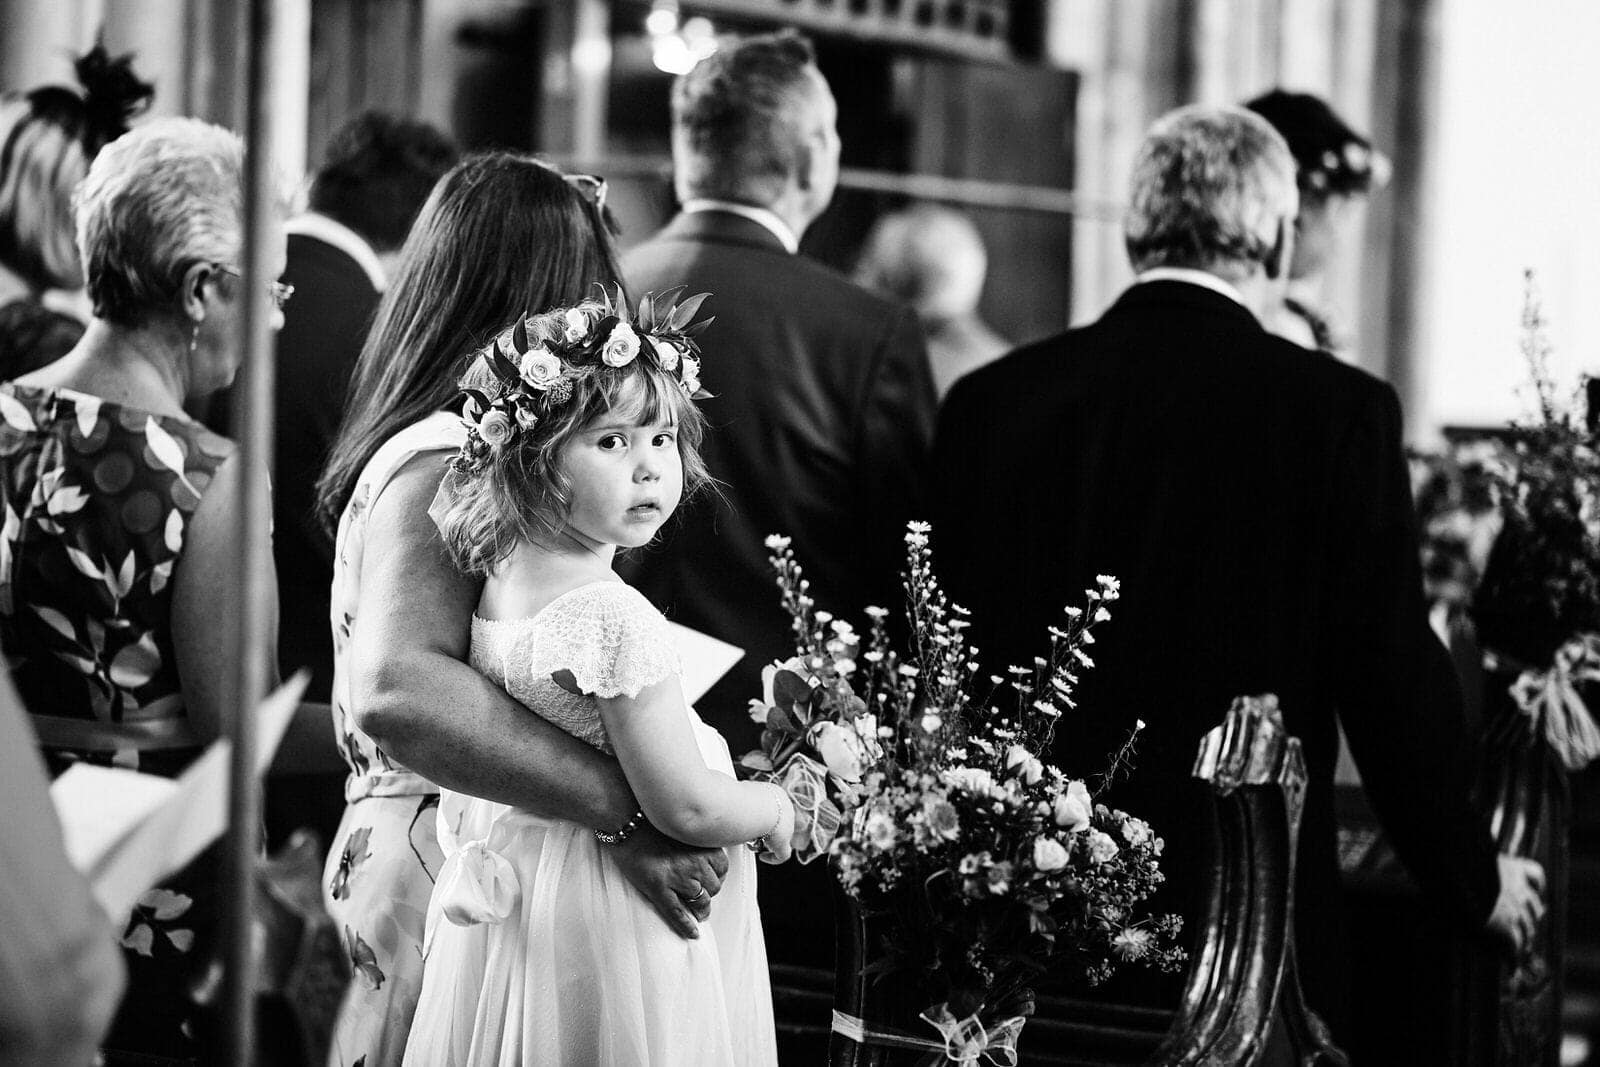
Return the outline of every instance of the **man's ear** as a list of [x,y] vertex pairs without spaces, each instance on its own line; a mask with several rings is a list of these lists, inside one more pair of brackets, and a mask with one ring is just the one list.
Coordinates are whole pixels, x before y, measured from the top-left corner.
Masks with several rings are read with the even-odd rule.
[[818,185],[816,170],[821,157],[819,140],[816,134],[805,139],[798,145],[796,153],[796,183],[801,192],[810,192]]
[[206,319],[208,302],[213,298],[207,289],[207,285],[215,275],[215,270],[210,263],[198,262],[189,267],[184,274],[180,292],[180,307],[191,322],[198,323]]
[[1294,229],[1294,219],[1287,217],[1280,217],[1276,225],[1275,241],[1264,264],[1265,276],[1272,281],[1287,276],[1293,251]]

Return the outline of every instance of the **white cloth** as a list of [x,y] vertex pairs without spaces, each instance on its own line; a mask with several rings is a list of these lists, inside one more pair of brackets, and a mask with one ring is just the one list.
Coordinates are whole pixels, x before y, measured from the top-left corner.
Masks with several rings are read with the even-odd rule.
[[1212,290],[1231,299],[1242,306],[1248,307],[1242,295],[1237,288],[1227,281],[1216,275],[1200,269],[1173,267],[1155,267],[1141,273],[1136,277],[1135,284],[1167,280],[1184,282]]
[[[777,1064],[771,994],[755,887],[754,857],[746,848],[731,848],[729,870],[699,939],[680,939],[621,875],[611,852],[586,828],[443,789],[438,817],[440,843],[446,858],[428,910],[424,984],[403,1062],[416,1067],[517,1064],[527,1067],[643,1067],[759,1067]],[[679,672],[664,619],[639,593],[619,582],[598,582],[571,590],[530,618],[473,623],[471,664],[539,714],[593,745],[607,747],[595,699],[560,688],[549,674],[567,668],[592,694],[630,694]],[[720,735],[687,710],[707,766],[732,776],[732,760]]]
[[324,242],[346,253],[363,269],[374,289],[380,293],[386,291],[388,282],[387,274],[379,257],[366,240],[353,230],[330,217],[314,212],[310,212],[288,220],[284,227],[286,234],[310,237]]
[[706,198],[697,198],[686,201],[682,206],[683,213],[690,214],[711,211],[719,211],[740,216],[761,225],[775,236],[791,255],[799,251],[799,239],[791,227],[775,213],[765,208],[728,201]]

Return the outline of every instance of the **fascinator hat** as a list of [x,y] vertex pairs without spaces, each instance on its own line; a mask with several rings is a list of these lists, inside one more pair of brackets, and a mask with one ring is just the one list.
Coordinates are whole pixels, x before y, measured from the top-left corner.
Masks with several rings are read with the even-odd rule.
[[600,287],[600,298],[518,319],[473,353],[463,385],[462,418],[468,438],[451,466],[462,475],[475,473],[524,435],[531,434],[574,397],[574,392],[602,377],[636,373],[639,360],[662,373],[692,401],[711,397],[700,384],[701,352],[695,339],[714,319],[693,319],[709,293],[680,299],[684,286],[644,296],[632,312],[619,285],[613,293]]
[[1315,195],[1357,195],[1370,193],[1387,182],[1391,168],[1390,161],[1335,113],[1326,101],[1312,94],[1275,89],[1247,102],[1245,106],[1267,120],[1284,138],[1297,164],[1298,183],[1302,191]]
[[[26,96],[33,118],[53,123],[82,144],[86,158],[93,159],[102,147],[127,131],[131,122],[149,107],[154,95],[154,86],[139,79],[132,69],[132,54],[112,58],[102,44],[98,44],[74,61],[74,70],[83,93],[60,86],[45,86],[29,91]],[[10,147],[9,142],[3,151],[4,161],[9,163]]]

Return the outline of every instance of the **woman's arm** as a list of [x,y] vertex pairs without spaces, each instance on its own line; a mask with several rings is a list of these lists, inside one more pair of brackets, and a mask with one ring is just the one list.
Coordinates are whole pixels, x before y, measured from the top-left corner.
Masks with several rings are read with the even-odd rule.
[[[442,451],[413,458],[370,505],[358,605],[351,632],[352,712],[359,726],[403,764],[447,788],[606,831],[620,829],[638,809],[617,762],[536,716],[467,664],[471,618],[481,584],[460,574],[450,561],[427,512],[451,455]],[[704,919],[728,865],[723,851],[685,847],[646,827],[612,852],[627,878],[683,937],[699,936],[694,918]]]
[[[230,712],[230,674],[236,658],[239,624],[245,605],[245,579],[237,553],[234,511],[243,462],[237,451],[220,465],[189,520],[180,557],[174,570],[171,616],[172,635],[188,719],[201,742],[218,738]],[[277,682],[276,642],[278,611],[275,571],[269,554],[263,587],[268,617],[267,677],[269,685]]]
[[68,864],[54,812],[49,805],[47,781],[25,713],[8,677],[0,672],[0,801],[7,815],[0,822],[0,1062],[20,1065],[89,1064],[116,1010],[125,981],[124,966],[108,918],[92,898],[83,876]]
[[788,859],[795,817],[794,807],[783,787],[768,782],[740,781],[706,767],[685,709],[680,682],[675,675],[647,687],[634,698],[623,696],[598,699],[604,726],[643,811],[651,823],[676,839],[705,846],[726,846],[764,838],[773,863]]

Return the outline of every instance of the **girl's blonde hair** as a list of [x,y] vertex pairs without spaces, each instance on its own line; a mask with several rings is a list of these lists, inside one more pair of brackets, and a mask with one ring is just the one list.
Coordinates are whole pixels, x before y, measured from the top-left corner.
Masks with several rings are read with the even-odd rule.
[[[437,519],[443,540],[456,566],[466,574],[487,575],[522,541],[548,540],[566,529],[574,485],[559,464],[563,449],[587,426],[602,415],[621,416],[644,426],[661,420],[675,427],[683,472],[682,504],[712,482],[699,451],[705,428],[704,417],[677,376],[643,355],[619,369],[599,363],[566,368],[562,382],[570,384],[571,394],[564,402],[548,402],[534,428],[521,430],[499,448],[483,450],[483,459],[470,470],[459,466],[446,477],[447,504]],[[486,354],[474,356],[459,385],[494,402],[510,388],[490,366]],[[523,320],[530,343],[555,345],[563,337],[567,309],[559,308]],[[598,317],[604,310],[599,303],[587,302],[577,308]]]

